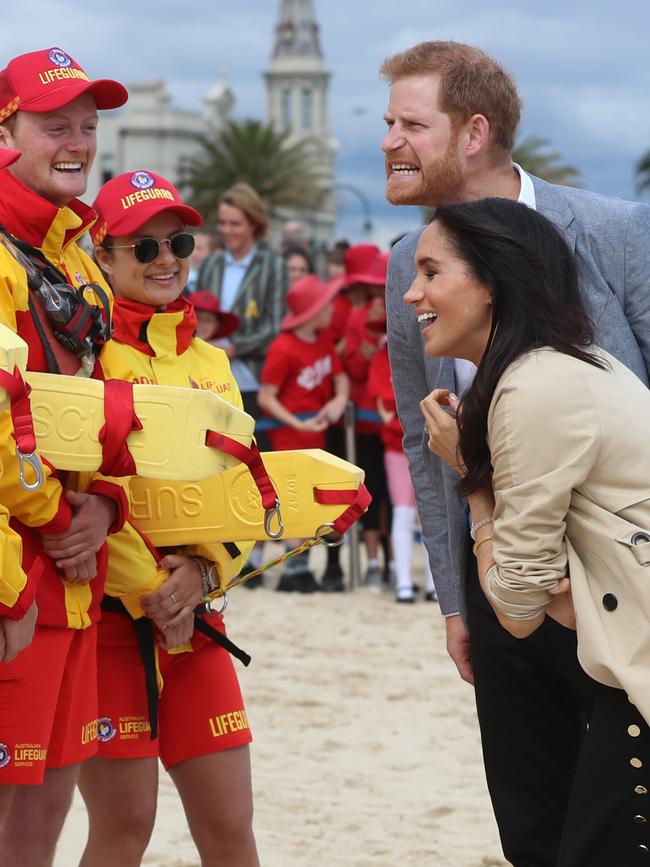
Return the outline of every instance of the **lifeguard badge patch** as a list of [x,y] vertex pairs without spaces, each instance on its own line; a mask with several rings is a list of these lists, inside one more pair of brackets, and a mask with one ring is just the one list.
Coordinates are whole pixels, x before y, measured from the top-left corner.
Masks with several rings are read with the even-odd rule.
[[9,748],[6,744],[0,742],[0,768],[7,766],[11,760],[11,756]]
[[53,65],[62,68],[66,68],[72,66],[72,59],[63,51],[57,47],[53,47],[48,53],[48,58]]
[[111,718],[107,717],[98,718],[98,740],[103,743],[105,743],[113,739],[116,733],[116,729],[113,725]]
[[144,171],[138,171],[133,173],[130,179],[131,185],[137,189],[142,190],[152,188],[155,184],[155,180],[152,175]]

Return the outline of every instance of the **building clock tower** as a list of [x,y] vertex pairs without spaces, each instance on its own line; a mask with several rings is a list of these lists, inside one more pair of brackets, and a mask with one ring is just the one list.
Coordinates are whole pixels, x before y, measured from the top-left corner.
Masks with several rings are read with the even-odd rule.
[[286,219],[309,219],[310,231],[317,246],[332,243],[336,221],[335,204],[332,193],[334,178],[333,162],[337,145],[330,135],[327,98],[330,75],[321,51],[319,33],[312,0],[281,0],[272,56],[265,74],[268,104],[268,120],[278,129],[290,133],[290,143],[305,139],[313,155],[319,176],[322,193],[316,208],[309,215],[287,214]]

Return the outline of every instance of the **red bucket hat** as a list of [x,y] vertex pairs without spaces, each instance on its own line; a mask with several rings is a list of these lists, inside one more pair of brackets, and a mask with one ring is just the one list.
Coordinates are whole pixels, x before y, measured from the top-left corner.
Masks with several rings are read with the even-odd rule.
[[137,171],[132,173],[124,173],[108,181],[101,189],[92,206],[98,212],[98,220],[90,230],[91,237],[95,244],[101,244],[107,234],[120,237],[130,235],[159,213],[166,211],[171,211],[178,214],[184,224],[196,227],[202,225],[203,219],[197,211],[184,203],[175,187],[163,177],[148,171]]
[[335,296],[340,291],[341,283],[340,278],[334,278],[326,283],[314,275],[309,275],[295,282],[290,288],[287,295],[287,302],[290,312],[285,315],[281,321],[281,330],[289,330],[302,324],[320,312]]
[[358,283],[374,285],[379,285],[377,275],[372,270],[372,265],[380,251],[376,245],[368,244],[358,244],[350,247],[344,254],[344,263],[345,273],[344,286],[348,287]]
[[11,149],[2,147],[0,150],[0,168],[4,168],[16,162],[21,157],[21,151]]
[[0,123],[17,111],[48,112],[58,109],[87,92],[93,97],[98,109],[113,109],[122,105],[128,100],[128,93],[125,87],[116,81],[108,79],[91,80],[81,66],[69,55],[57,47],[24,54],[12,59],[4,70],[0,71]]
[[219,317],[220,323],[219,327],[212,339],[216,339],[220,337],[227,337],[239,328],[240,321],[238,316],[229,312],[221,311],[220,306],[220,300],[210,292],[202,290],[194,293],[189,296],[189,300],[196,310],[209,312]]

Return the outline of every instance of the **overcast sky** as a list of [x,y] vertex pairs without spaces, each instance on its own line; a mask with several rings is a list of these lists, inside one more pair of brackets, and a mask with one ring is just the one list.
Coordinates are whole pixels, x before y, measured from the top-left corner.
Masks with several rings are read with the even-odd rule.
[[[505,63],[515,75],[526,106],[520,135],[535,134],[549,138],[567,161],[581,169],[583,186],[606,194],[635,199],[633,174],[636,161],[650,145],[650,0],[449,0],[314,0],[324,54],[333,76],[330,93],[330,116],[333,135],[338,141],[337,182],[357,185],[370,201],[376,240],[381,243],[418,222],[418,211],[386,205],[383,195],[383,162],[378,145],[383,135],[387,87],[377,76],[377,67],[386,56],[423,40],[452,38],[478,45]],[[210,85],[225,71],[237,98],[237,117],[265,117],[265,91],[262,76],[270,55],[280,0],[107,0],[85,4],[76,0],[2,0],[1,65],[16,54],[57,45],[71,53],[93,77],[110,76],[125,82],[165,78],[175,105],[198,109]],[[340,220],[339,233],[360,241],[363,221],[360,204],[352,194],[339,196]]]

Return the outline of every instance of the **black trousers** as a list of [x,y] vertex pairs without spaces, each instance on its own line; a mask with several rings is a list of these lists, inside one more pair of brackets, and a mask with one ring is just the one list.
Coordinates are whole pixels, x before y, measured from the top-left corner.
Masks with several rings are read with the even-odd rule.
[[[487,782],[505,856],[516,867],[557,867],[561,840],[580,752],[593,702],[593,682],[583,671],[577,661],[575,633],[548,617],[534,634],[523,640],[514,638],[501,627],[479,584],[474,556],[469,557],[471,572],[467,581],[467,605],[476,699]],[[588,860],[579,867],[593,867]]]
[[625,692],[593,682],[594,702],[588,729],[579,758],[557,867],[641,867],[650,863],[650,757],[650,729],[635,707],[629,701]]

